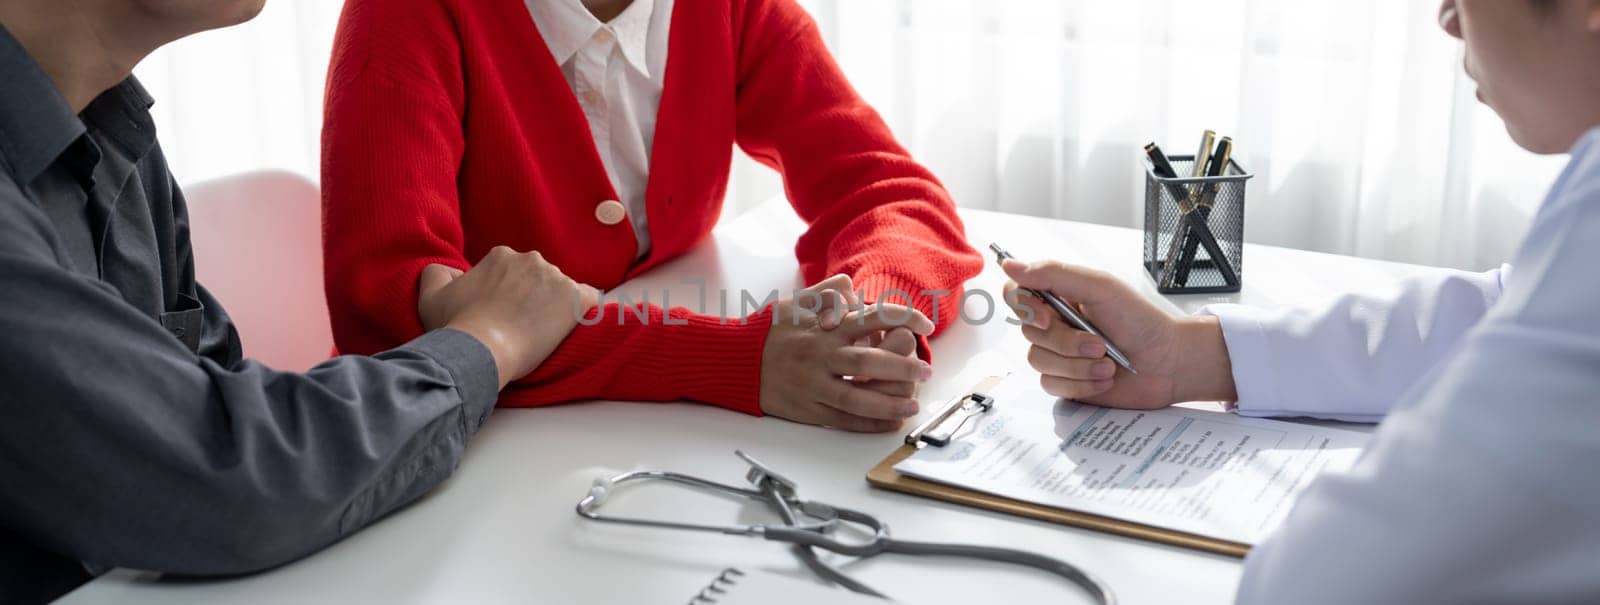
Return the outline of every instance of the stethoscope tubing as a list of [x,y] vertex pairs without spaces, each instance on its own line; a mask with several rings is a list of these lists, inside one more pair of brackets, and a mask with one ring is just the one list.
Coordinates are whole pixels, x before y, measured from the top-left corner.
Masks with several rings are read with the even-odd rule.
[[[793,544],[791,548],[797,558],[816,574],[853,592],[890,600],[887,596],[821,560],[814,547],[800,544]],[[763,492],[768,502],[779,514],[786,524],[793,527],[800,525],[799,520],[788,500],[775,485],[763,482]],[[874,527],[880,535],[887,532],[887,527]]]
[[[767,540],[794,545],[796,555],[816,573],[855,592],[886,598],[883,594],[846,575],[819,559],[813,547],[848,556],[867,558],[886,553],[913,556],[943,556],[969,558],[1021,565],[1059,576],[1084,590],[1100,604],[1115,605],[1115,596],[1106,584],[1077,566],[1055,558],[1015,549],[979,545],[907,541],[890,538],[887,526],[875,517],[860,511],[805,501],[783,493],[768,482],[759,491],[669,471],[641,470],[623,473],[597,483],[576,506],[577,514],[592,521],[659,528],[761,537]],[[766,502],[776,510],[787,525],[711,525],[603,515],[597,511],[615,485],[645,480],[662,480]],[[846,542],[826,535],[842,521],[873,529],[874,537],[858,542]],[[797,505],[802,509],[823,509],[833,517],[813,523],[803,523],[794,510]]]
[[1074,565],[1061,560],[1031,552],[1008,548],[966,544],[923,542],[884,538],[858,543],[847,543],[819,534],[791,528],[767,527],[762,536],[768,540],[814,547],[844,555],[867,558],[886,553],[913,556],[944,556],[969,558],[1027,566],[1061,577],[1085,590],[1098,604],[1115,605],[1115,597],[1108,585]]

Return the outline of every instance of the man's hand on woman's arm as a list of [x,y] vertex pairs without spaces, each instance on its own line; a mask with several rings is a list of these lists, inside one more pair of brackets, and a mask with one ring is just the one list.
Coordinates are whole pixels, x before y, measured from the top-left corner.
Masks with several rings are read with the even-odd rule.
[[576,325],[580,314],[587,313],[598,304],[598,293],[591,287],[575,282],[536,252],[519,253],[505,246],[498,246],[490,251],[474,268],[467,272],[437,264],[426,266],[419,279],[418,313],[425,329],[453,328],[473,336],[489,349],[497,366],[500,387],[531,372],[551,354]]
[[[1186,401],[1231,401],[1237,399],[1228,352],[1218,320],[1214,317],[1174,317],[1151,303],[1130,286],[1102,271],[1051,261],[1029,263],[1007,260],[1003,269],[1012,280],[1006,285],[1005,298],[1023,319],[1032,319],[1021,328],[1031,346],[1028,355],[1029,364],[1042,374],[1042,387],[1053,395],[1111,407],[1150,409]],[[1105,340],[1072,327],[1043,302],[1018,288],[1051,291],[1073,305],[1130,359],[1138,374],[1121,369],[1106,355]]]

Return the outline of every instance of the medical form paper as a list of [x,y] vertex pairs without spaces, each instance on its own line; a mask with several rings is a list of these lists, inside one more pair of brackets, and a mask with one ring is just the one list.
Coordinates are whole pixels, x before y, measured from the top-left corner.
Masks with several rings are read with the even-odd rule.
[[989,412],[973,416],[946,447],[924,447],[894,467],[900,474],[1037,504],[1093,514],[1250,545],[1258,543],[1280,523],[1298,493],[1320,473],[1349,468],[1369,437],[1358,432],[1279,421],[1239,417],[1231,413],[1174,407],[1157,410],[1119,410],[1054,399],[1023,379],[1011,378],[991,393],[997,403]]

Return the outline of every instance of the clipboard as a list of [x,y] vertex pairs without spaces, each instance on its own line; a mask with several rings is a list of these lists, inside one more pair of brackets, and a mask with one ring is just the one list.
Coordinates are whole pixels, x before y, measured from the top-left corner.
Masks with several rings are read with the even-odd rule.
[[982,380],[968,392],[949,401],[935,414],[906,436],[907,441],[867,472],[866,481],[875,487],[1034,519],[1240,558],[1245,557],[1251,546],[1247,544],[1142,524],[1106,516],[1036,504],[903,475],[893,468],[922,447],[941,447],[950,442],[967,421],[988,411],[997,403],[988,395],[1005,377],[997,376]]

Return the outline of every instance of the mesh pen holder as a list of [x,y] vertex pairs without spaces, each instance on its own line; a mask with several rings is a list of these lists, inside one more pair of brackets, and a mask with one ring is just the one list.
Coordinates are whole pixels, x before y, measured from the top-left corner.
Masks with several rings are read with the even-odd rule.
[[[1145,211],[1143,263],[1160,293],[1171,294],[1239,292],[1242,286],[1242,264],[1244,212],[1247,182],[1252,176],[1231,158],[1222,176],[1160,178],[1146,157]],[[1189,174],[1195,156],[1169,156],[1174,170],[1180,174]]]

